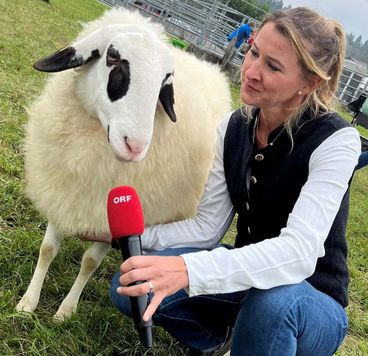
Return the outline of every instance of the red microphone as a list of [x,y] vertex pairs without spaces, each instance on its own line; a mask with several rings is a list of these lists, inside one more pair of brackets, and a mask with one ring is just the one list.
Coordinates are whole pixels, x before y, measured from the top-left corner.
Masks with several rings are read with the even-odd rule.
[[[124,260],[132,256],[142,255],[141,241],[140,236],[144,230],[144,222],[142,208],[137,193],[132,187],[126,186],[121,186],[111,190],[108,196],[107,203],[107,209],[109,226],[112,237],[112,247],[120,249]],[[147,348],[152,347],[152,321],[145,322],[142,317],[149,303],[149,294],[137,297],[130,297],[131,306],[133,319],[135,327],[138,332],[141,343]],[[145,283],[143,281],[132,283],[136,284]]]

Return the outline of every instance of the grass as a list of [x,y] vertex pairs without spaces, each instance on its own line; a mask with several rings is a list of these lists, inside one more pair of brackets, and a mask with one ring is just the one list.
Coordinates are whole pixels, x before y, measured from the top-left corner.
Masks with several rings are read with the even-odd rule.
[[[116,251],[111,250],[87,285],[82,295],[77,314],[64,323],[55,323],[52,317],[71,286],[78,272],[81,257],[87,246],[72,237],[65,241],[47,276],[41,296],[39,307],[33,315],[16,313],[14,308],[27,287],[37,260],[39,247],[45,230],[46,221],[34,208],[24,192],[24,176],[22,144],[24,139],[24,125],[27,119],[26,108],[42,90],[47,76],[33,70],[32,63],[39,58],[69,43],[81,28],[80,22],[86,22],[99,16],[107,7],[93,0],[50,0],[51,6],[40,0],[0,0],[0,31],[1,35],[0,48],[0,245],[0,355],[145,355],[145,350],[141,348],[131,321],[121,315],[111,306],[108,294],[109,282],[121,257]],[[337,355],[368,355],[368,282],[367,277],[368,243],[367,235],[368,227],[368,170],[363,169],[356,174],[352,184],[351,210],[348,228],[348,236],[350,248],[349,259],[352,280],[351,285],[351,301],[348,311],[350,319],[349,335]],[[154,329],[154,342],[153,355],[183,355],[183,348],[161,329]],[[227,235],[227,239],[232,239],[235,233],[234,224]],[[238,87],[232,86],[234,98],[238,95]],[[234,99],[234,107],[241,103]]]

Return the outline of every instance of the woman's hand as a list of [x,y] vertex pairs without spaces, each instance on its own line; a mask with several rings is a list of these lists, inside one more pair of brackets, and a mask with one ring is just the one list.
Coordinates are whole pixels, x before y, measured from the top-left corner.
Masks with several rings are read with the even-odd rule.
[[[143,316],[143,321],[148,321],[152,316],[164,298],[183,288],[187,288],[189,284],[187,269],[183,258],[179,256],[169,256],[165,257],[157,256],[134,256],[123,262],[120,268],[122,274],[119,281],[122,286],[117,289],[117,293],[128,296],[140,296],[149,293],[150,291],[154,293],[153,297]],[[127,285],[138,281],[150,281],[148,282],[130,286]],[[153,290],[150,289],[152,285]]]

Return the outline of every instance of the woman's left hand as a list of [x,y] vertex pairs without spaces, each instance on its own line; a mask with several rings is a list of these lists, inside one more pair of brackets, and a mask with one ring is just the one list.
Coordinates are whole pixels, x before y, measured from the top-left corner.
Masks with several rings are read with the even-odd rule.
[[[189,284],[187,269],[183,258],[179,256],[169,256],[165,257],[157,256],[135,256],[128,259],[122,263],[120,268],[121,274],[119,281],[121,285],[117,290],[118,294],[129,296],[140,296],[153,291],[153,296],[143,316],[143,321],[148,321],[152,316],[164,298],[183,288],[187,288]],[[131,286],[128,285],[138,281],[150,281]]]

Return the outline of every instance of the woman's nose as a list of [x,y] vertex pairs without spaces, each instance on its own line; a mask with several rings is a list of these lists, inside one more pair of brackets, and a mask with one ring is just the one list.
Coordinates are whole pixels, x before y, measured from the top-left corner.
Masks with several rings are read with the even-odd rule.
[[243,76],[244,76],[251,80],[260,80],[261,78],[261,69],[258,61],[256,60],[249,60],[248,63],[244,62],[243,69]]

